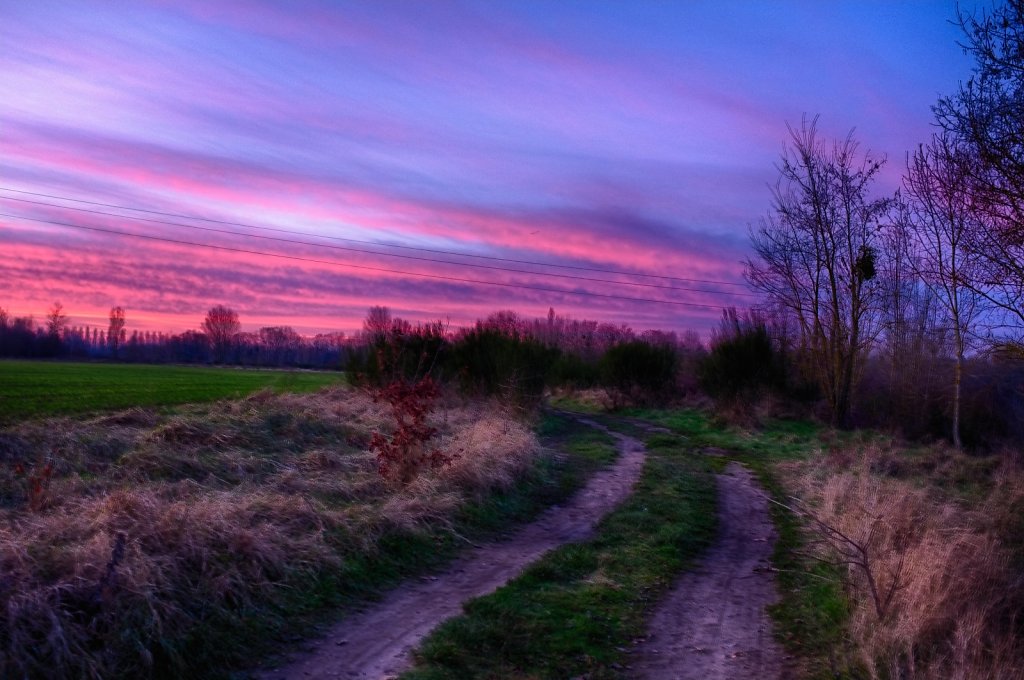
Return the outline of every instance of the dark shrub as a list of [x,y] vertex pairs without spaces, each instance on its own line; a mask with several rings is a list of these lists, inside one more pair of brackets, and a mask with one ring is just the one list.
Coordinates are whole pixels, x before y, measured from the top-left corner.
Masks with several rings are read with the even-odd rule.
[[354,384],[381,387],[397,382],[415,382],[432,373],[443,359],[443,354],[447,343],[443,324],[437,322],[414,326],[400,319],[395,319],[391,328],[375,336],[366,347],[351,352],[346,369],[349,381]]
[[600,370],[597,362],[584,359],[578,355],[565,352],[560,352],[550,371],[550,385],[574,388],[579,389],[593,387],[600,383]]
[[730,402],[754,400],[768,390],[783,390],[785,386],[784,358],[775,345],[764,321],[756,317],[739,318],[733,310],[727,310],[720,331],[712,341],[710,352],[702,362],[698,370],[700,383],[705,392],[719,401]]
[[673,396],[676,381],[677,355],[672,345],[652,344],[641,341],[632,341],[612,346],[600,359],[600,368],[602,383],[608,392],[614,407],[629,405],[646,405],[666,401]]
[[547,347],[533,339],[494,328],[479,326],[457,337],[444,363],[446,373],[458,381],[464,392],[483,396],[504,395],[520,405],[532,406],[538,404],[543,394],[551,369],[559,354],[558,350]]

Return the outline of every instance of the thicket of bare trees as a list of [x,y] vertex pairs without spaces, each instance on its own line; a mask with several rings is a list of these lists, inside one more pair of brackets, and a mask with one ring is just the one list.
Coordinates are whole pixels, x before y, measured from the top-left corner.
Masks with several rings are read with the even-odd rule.
[[974,75],[953,95],[941,99],[935,109],[938,124],[977,161],[969,166],[967,176],[975,202],[974,208],[980,227],[972,231],[969,246],[981,262],[982,272],[970,285],[989,304],[988,341],[1020,356],[1024,354],[1024,0],[1008,0],[991,11],[977,15],[960,13],[958,18],[966,40],[964,48],[976,61]]
[[882,163],[859,153],[853,137],[828,142],[820,138],[815,119],[790,130],[790,142],[781,160],[771,211],[751,234],[755,255],[747,263],[747,280],[768,297],[765,309],[778,329],[792,329],[776,340],[817,383],[835,425],[850,425],[858,381],[870,364],[873,374],[870,396],[893,422],[936,422],[933,401],[941,399],[947,436],[961,447],[965,384],[970,382],[969,368],[992,384],[1015,374],[1017,363],[996,371],[991,363],[1024,359],[1024,0],[1013,0],[979,16],[960,14],[967,50],[978,61],[974,75],[955,95],[942,99],[934,109],[941,132],[908,156],[902,191],[894,196],[875,196],[870,191]]
[[[209,363],[215,360],[238,365],[255,366],[296,366],[312,368],[340,368],[350,350],[351,339],[343,333],[325,333],[306,338],[287,326],[264,327],[253,333],[231,332],[229,327],[218,348],[206,333],[194,331],[175,333],[129,330],[126,311],[121,307],[111,308],[106,329],[72,324],[61,303],[55,303],[47,313],[44,324],[38,325],[31,316],[14,317],[0,307],[0,357],[97,359],[155,363],[173,362],[194,363]],[[237,320],[237,313],[222,305],[226,310]]]
[[343,368],[354,355],[364,356],[369,349],[398,335],[421,335],[425,332],[443,340],[456,340],[472,330],[531,339],[543,346],[559,350],[563,360],[556,368],[563,380],[586,385],[598,379],[598,360],[613,345],[639,340],[647,343],[677,347],[690,356],[700,352],[701,344],[698,334],[690,332],[678,337],[675,333],[656,331],[634,332],[630,327],[559,315],[551,309],[545,318],[525,318],[510,310],[497,311],[468,329],[451,329],[439,322],[418,326],[394,316],[386,306],[371,307],[360,332],[350,336],[340,332],[303,336],[290,326],[265,326],[253,332],[242,331],[238,313],[225,304],[213,306],[201,321],[200,329],[174,333],[132,330],[123,307],[111,307],[106,328],[73,324],[60,303],[55,303],[40,326],[31,316],[14,317],[0,307],[0,356],[112,359],[134,362],[222,363],[253,366],[287,366]]
[[877,271],[882,224],[892,200],[871,196],[872,185],[885,161],[861,153],[853,136],[828,144],[817,132],[817,120],[804,120],[799,129],[790,128],[790,140],[779,165],[779,180],[774,191],[772,209],[751,235],[756,256],[746,261],[747,280],[795,321],[798,356],[802,357],[828,403],[832,424],[849,425],[852,393],[867,351],[878,332],[878,298]]

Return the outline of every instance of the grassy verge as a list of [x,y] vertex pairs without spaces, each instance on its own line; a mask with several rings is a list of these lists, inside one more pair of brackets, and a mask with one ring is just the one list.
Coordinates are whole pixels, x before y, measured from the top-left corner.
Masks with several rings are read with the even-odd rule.
[[[304,633],[338,608],[366,601],[400,579],[437,567],[457,553],[465,538],[492,535],[564,498],[614,454],[611,438],[596,439],[563,455],[539,452],[534,434],[491,404],[472,404],[435,413],[439,444],[463,453],[451,466],[422,475],[406,488],[393,488],[378,477],[374,456],[364,448],[372,432],[387,426],[388,414],[360,392],[332,390],[313,394],[258,393],[240,401],[183,407],[171,415],[136,409],[95,418],[28,421],[0,431],[0,458],[22,464],[34,475],[46,461],[53,469],[38,507],[32,508],[25,476],[7,466],[0,468],[0,667],[1,677],[220,677]],[[550,442],[571,436],[573,426],[548,418],[541,426]]]
[[850,596],[849,639],[864,677],[967,678],[1024,678],[1024,587],[1020,578],[1021,512],[1024,507],[1024,473],[1012,456],[966,455],[941,444],[908,447],[901,441],[874,437],[851,442],[805,461],[780,466],[788,488],[821,521],[855,543],[830,541],[818,546],[817,554],[835,560],[843,551],[858,561],[842,572]]
[[311,391],[340,382],[341,374],[336,372],[289,371],[131,364],[112,364],[0,360],[0,422],[11,422],[19,419],[139,407],[149,407],[213,401],[218,399],[243,396],[261,389],[300,392]]
[[418,667],[403,676],[407,680],[431,680],[441,678],[499,678],[503,677],[564,678],[584,674],[593,679],[628,676],[628,648],[634,639],[644,634],[645,615],[683,567],[712,541],[715,527],[715,492],[709,462],[675,439],[663,437],[651,444],[642,477],[632,498],[600,523],[597,537],[589,542],[565,546],[548,554],[519,577],[492,594],[469,602],[464,615],[446,622],[426,640],[418,655]]
[[615,440],[607,434],[581,424],[571,418],[545,412],[537,423],[537,434],[541,442],[552,454],[538,459],[534,467],[510,490],[498,490],[479,503],[470,504],[461,510],[457,520],[458,533],[483,539],[509,531],[509,523],[527,522],[545,508],[567,498],[582,486],[594,472],[612,463],[618,455]]
[[[777,581],[781,600],[768,609],[776,625],[776,634],[791,655],[799,659],[803,677],[815,679],[856,678],[864,677],[863,670],[853,657],[847,637],[847,631],[852,606],[842,584],[842,575],[837,568],[808,558],[808,536],[802,521],[785,508],[774,504],[770,511],[779,536],[772,557],[773,567],[778,570]],[[778,502],[786,502],[786,493],[770,462],[746,457],[741,460],[755,472],[763,488]]]
[[614,438],[562,416],[544,414],[536,427],[541,443],[552,453],[541,457],[509,489],[498,489],[463,506],[455,514],[452,525],[423,526],[413,531],[392,531],[381,537],[373,552],[352,556],[341,570],[310,580],[271,607],[233,617],[231,622],[219,621],[193,634],[201,649],[230,650],[230,657],[208,659],[195,667],[234,668],[252,655],[273,659],[272,655],[337,620],[340,612],[377,599],[402,580],[439,570],[456,557],[468,538],[472,542],[495,539],[537,516],[542,510],[567,498],[585,483],[591,474],[614,461],[617,454]]

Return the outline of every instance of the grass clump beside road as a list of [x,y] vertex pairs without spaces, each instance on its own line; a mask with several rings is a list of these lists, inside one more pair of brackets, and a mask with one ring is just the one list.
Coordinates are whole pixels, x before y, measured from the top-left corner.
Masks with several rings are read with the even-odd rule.
[[460,511],[458,519],[467,532],[502,532],[507,530],[510,522],[521,522],[532,518],[540,509],[563,500],[579,489],[594,472],[613,463],[617,456],[616,446],[611,436],[568,417],[547,413],[541,415],[535,431],[545,450],[545,455],[539,456],[533,468],[512,488],[495,490],[483,502],[468,504]]
[[650,448],[642,477],[630,499],[601,522],[593,540],[556,549],[526,570],[522,575],[494,593],[467,603],[464,615],[446,622],[426,640],[417,655],[418,667],[401,677],[406,680],[521,677],[538,678],[567,678],[583,674],[594,679],[628,676],[628,646],[644,633],[645,614],[668,588],[677,574],[713,540],[716,521],[715,486],[709,462],[676,440],[663,438]]
[[[424,473],[403,489],[385,483],[367,446],[372,433],[389,427],[390,413],[363,393],[336,388],[311,394],[276,394],[265,390],[240,400],[182,407],[170,414],[137,408],[88,419],[34,420],[0,430],[0,636],[0,677],[217,677],[294,637],[326,610],[370,597],[401,577],[421,572],[452,556],[465,539],[531,516],[581,484],[586,470],[607,461],[608,445],[560,459],[543,450],[531,428],[488,402],[437,410],[429,422],[440,430],[435,443],[459,456],[450,467]],[[545,425],[556,436],[565,429],[553,421]]]
[[241,397],[261,389],[279,391],[307,392],[338,383],[342,375],[336,372],[289,371],[158,365],[85,363],[0,360],[0,423],[9,423],[19,419],[140,407],[166,406]]
[[[861,564],[847,563],[840,573],[850,592],[849,636],[858,661],[870,677],[957,678],[1024,678],[1024,585],[1020,577],[1024,556],[1024,477],[1019,462],[997,456],[968,456],[942,445],[909,449],[897,441],[876,439],[837,448],[809,460],[785,464],[780,471],[788,487],[815,518],[866,548],[864,557],[833,540],[820,545],[817,554],[824,559],[842,560],[840,549],[855,556]],[[872,590],[868,575],[878,588]]]

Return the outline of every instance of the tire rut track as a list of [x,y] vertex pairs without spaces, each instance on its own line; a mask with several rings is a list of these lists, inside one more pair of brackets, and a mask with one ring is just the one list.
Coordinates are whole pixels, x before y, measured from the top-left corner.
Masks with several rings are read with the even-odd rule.
[[733,461],[717,479],[719,499],[719,527],[716,542],[693,571],[682,574],[673,589],[655,609],[648,625],[649,636],[634,652],[632,667],[636,677],[648,680],[770,680],[784,677],[783,653],[772,635],[772,625],[765,608],[778,599],[769,561],[776,535],[768,510],[766,498],[749,471]]

